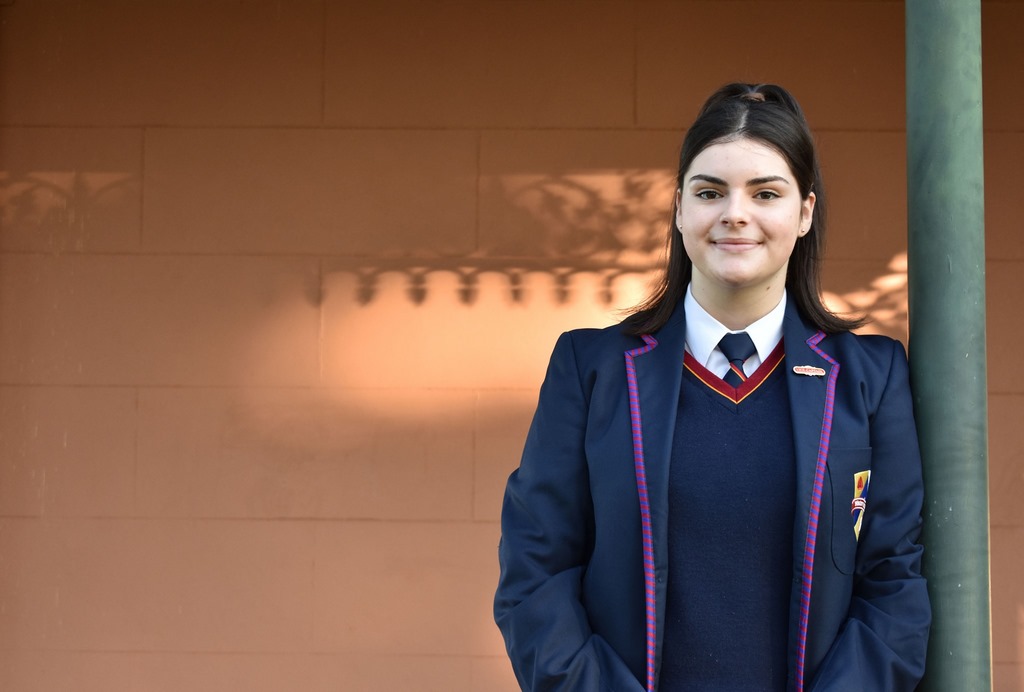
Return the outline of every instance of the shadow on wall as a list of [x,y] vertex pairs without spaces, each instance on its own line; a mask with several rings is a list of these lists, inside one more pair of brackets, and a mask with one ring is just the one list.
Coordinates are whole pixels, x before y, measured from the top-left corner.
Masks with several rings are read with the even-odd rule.
[[[621,319],[622,311],[642,301],[664,262],[664,243],[674,187],[670,171],[617,169],[547,175],[520,173],[489,177],[481,186],[479,251],[461,256],[332,257],[324,261],[322,300],[324,343],[322,375],[326,385],[352,387],[413,387],[524,388],[539,385],[551,346],[561,331],[577,327],[603,327]],[[872,317],[862,331],[885,334],[907,342],[907,295],[906,256],[902,253],[885,261],[852,263],[843,273],[843,284],[823,297],[834,311]],[[387,341],[398,325],[404,342]]]
[[668,209],[663,200],[671,196],[671,182],[663,171],[629,170],[555,176],[511,175],[488,179],[483,186],[481,202],[487,230],[478,251],[464,256],[406,257],[393,256],[365,258],[337,259],[332,269],[351,273],[358,278],[357,301],[364,306],[376,298],[383,273],[400,272],[406,274],[408,300],[421,305],[427,297],[428,275],[443,271],[457,276],[459,301],[470,306],[479,296],[481,274],[498,272],[504,276],[509,299],[518,303],[524,299],[524,280],[528,274],[542,272],[554,277],[554,299],[561,304],[568,304],[574,276],[585,273],[599,276],[597,299],[609,306],[613,301],[613,284],[623,275],[648,273],[660,265]]
[[[569,304],[574,278],[584,274],[597,277],[595,300],[611,308],[615,299],[614,283],[626,275],[651,280],[664,263],[664,242],[674,184],[670,170],[631,170],[572,172],[561,175],[513,174],[489,178],[482,186],[480,204],[488,232],[479,242],[480,249],[468,255],[331,257],[328,270],[356,277],[355,302],[366,307],[378,297],[383,275],[397,272],[405,277],[407,299],[417,306],[425,304],[433,273],[447,273],[457,278],[457,300],[468,307],[474,304],[480,295],[482,275],[498,273],[504,278],[508,299],[517,304],[524,300],[524,281],[529,274],[545,273],[553,277],[552,296],[559,305]],[[35,172],[7,171],[0,175],[0,225],[3,249],[61,252],[86,252],[97,242],[96,229],[124,228],[126,219],[136,215],[140,181],[137,175],[113,172]],[[887,271],[850,290],[824,292],[826,303],[836,312],[871,316],[871,323],[863,330],[907,341],[907,304],[906,253],[891,258]],[[323,294],[313,291],[306,298],[318,305]],[[119,238],[115,245],[133,244],[138,238]],[[109,246],[111,238],[100,238],[98,243]]]
[[54,252],[82,252],[90,249],[94,229],[124,228],[126,219],[132,225],[137,224],[137,203],[128,201],[138,199],[141,184],[137,175],[114,172],[62,172],[28,173],[0,171],[0,225],[3,249],[42,250]]
[[[458,278],[458,300],[469,307],[479,298],[481,275],[496,272],[504,277],[509,300],[520,304],[524,299],[524,282],[529,274],[545,273],[553,279],[553,299],[562,306],[570,303],[571,286],[583,275],[597,276],[594,300],[608,307],[626,308],[643,298],[643,293],[631,293],[632,302],[616,304],[614,285],[623,277],[635,277],[647,282],[655,280],[665,260],[665,234],[669,221],[674,183],[670,170],[618,170],[547,176],[525,174],[500,176],[487,181],[483,188],[481,205],[491,234],[480,244],[487,248],[471,255],[424,258],[394,257],[338,259],[330,269],[358,277],[356,300],[361,305],[369,305],[378,294],[382,275],[396,271],[406,277],[408,299],[418,306],[427,298],[431,274],[448,273]],[[836,313],[870,316],[863,332],[884,334],[907,343],[907,257],[905,251],[890,258],[883,273],[865,277],[852,287],[823,292],[825,303]]]
[[892,257],[887,266],[888,273],[875,275],[866,285],[842,292],[822,291],[825,304],[833,311],[841,314],[868,315],[870,320],[860,331],[866,333],[883,334],[899,340],[906,344],[908,340],[908,291],[907,254],[903,252]]

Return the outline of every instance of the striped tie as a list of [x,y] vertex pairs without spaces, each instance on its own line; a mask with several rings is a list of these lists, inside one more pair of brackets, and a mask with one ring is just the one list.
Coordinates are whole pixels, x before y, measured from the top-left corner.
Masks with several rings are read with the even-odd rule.
[[736,389],[747,379],[743,369],[744,362],[757,351],[747,332],[725,334],[718,345],[719,350],[726,356],[730,363],[730,368],[723,378],[725,382]]

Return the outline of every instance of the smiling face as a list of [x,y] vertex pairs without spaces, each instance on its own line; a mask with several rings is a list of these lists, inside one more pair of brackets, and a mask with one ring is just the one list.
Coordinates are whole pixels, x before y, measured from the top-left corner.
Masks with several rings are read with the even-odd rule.
[[779,303],[785,286],[787,265],[797,240],[810,229],[815,198],[812,191],[805,200],[801,196],[797,182],[787,162],[776,150],[755,140],[741,138],[709,145],[695,157],[683,178],[683,186],[677,193],[676,220],[686,252],[693,264],[691,287],[695,298],[714,315],[714,306],[727,308],[740,304],[756,310],[755,306],[765,306],[764,315]]

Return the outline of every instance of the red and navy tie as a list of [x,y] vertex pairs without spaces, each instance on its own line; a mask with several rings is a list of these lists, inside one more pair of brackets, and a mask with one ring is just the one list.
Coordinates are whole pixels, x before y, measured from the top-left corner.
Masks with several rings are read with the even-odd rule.
[[736,389],[747,379],[743,369],[744,362],[757,351],[749,335],[745,332],[725,334],[718,345],[719,350],[726,356],[730,363],[730,368],[723,378],[725,382]]

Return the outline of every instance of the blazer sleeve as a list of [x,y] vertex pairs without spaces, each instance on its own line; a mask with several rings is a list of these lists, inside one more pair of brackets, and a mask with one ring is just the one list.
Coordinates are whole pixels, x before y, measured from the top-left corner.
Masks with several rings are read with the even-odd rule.
[[509,477],[503,504],[499,550],[500,576],[494,603],[495,620],[501,630],[513,668],[523,691],[572,691],[643,692],[643,686],[604,639],[592,631],[581,598],[581,581],[592,546],[593,510],[584,445],[589,406],[580,377],[571,332],[561,335],[553,352],[519,468]]
[[920,457],[913,414],[906,357],[900,342],[892,342],[892,355],[887,382],[870,422],[871,472],[870,487],[859,544],[849,616],[819,670],[811,689],[817,692],[876,690],[890,692],[912,691],[923,676],[931,614],[926,582],[921,573],[921,514],[924,494]]

